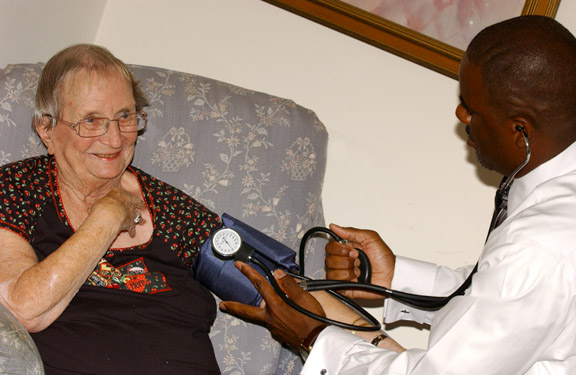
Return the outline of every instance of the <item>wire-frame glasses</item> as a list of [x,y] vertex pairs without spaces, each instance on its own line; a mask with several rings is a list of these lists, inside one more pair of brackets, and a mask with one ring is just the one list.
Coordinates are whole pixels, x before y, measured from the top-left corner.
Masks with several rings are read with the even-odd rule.
[[[117,122],[120,132],[126,133],[141,132],[146,128],[147,122],[147,113],[143,111],[136,112],[126,112],[114,119],[90,116],[82,119],[76,123],[69,122],[62,119],[57,120],[67,125],[76,132],[78,136],[86,138],[98,137],[106,134],[111,122]],[[48,117],[53,118],[51,115],[44,115]]]

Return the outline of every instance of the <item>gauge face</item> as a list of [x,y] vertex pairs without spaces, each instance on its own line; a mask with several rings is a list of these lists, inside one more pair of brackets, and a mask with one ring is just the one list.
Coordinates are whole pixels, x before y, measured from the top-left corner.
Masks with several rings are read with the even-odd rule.
[[230,228],[223,228],[216,231],[212,237],[212,247],[215,252],[219,255],[223,257],[233,257],[239,250],[242,244],[242,240],[239,234],[234,230]]

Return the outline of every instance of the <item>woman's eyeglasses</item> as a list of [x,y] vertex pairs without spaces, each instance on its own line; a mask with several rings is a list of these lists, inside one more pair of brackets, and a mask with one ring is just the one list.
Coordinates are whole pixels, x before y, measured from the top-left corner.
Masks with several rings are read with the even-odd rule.
[[[127,133],[139,132],[145,129],[147,124],[147,116],[146,112],[140,111],[139,112],[125,113],[114,119],[112,119],[101,117],[87,117],[76,123],[69,122],[61,119],[59,121],[67,125],[76,132],[78,136],[86,138],[98,137],[106,134],[111,122],[117,122],[120,132]],[[45,116],[54,119],[54,117],[50,115],[43,115]]]

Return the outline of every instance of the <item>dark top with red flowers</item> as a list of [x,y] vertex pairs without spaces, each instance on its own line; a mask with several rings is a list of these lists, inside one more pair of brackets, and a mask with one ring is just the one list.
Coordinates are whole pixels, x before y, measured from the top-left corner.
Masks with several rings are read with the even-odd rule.
[[[130,248],[110,249],[60,317],[46,329],[32,335],[44,362],[46,374],[219,374],[209,334],[210,328],[215,318],[216,308],[212,294],[195,280],[191,268],[202,243],[207,239],[212,229],[220,225],[220,218],[182,192],[131,166],[130,171],[137,176],[144,201],[152,214],[154,230],[152,238],[147,244]],[[58,188],[57,171],[53,157],[42,156],[13,163],[0,168],[0,228],[11,230],[26,239],[33,247],[40,261],[53,252],[74,233],[64,211]]]

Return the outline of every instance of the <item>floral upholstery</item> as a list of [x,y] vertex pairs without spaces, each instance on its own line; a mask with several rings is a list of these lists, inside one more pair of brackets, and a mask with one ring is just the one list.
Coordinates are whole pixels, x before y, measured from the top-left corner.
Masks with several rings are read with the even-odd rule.
[[39,354],[36,349],[34,342],[30,336],[4,306],[0,304],[0,373],[12,375],[39,375],[44,373]]
[[[133,164],[188,193],[218,214],[226,212],[260,230],[297,251],[302,234],[311,227],[324,224],[321,195],[326,159],[327,131],[314,113],[288,100],[195,75],[156,68],[131,65],[132,70],[150,99],[148,129],[139,139]],[[297,374],[302,365],[298,356],[281,346],[265,329],[219,312],[211,334],[222,374]],[[0,70],[0,165],[46,152],[43,146],[30,127],[34,92],[42,64],[16,64]],[[323,244],[312,240],[306,251],[306,274],[317,278],[323,276]],[[33,348],[33,343],[22,333],[23,341]],[[3,324],[1,330],[12,329]],[[12,340],[2,340],[1,346]]]

